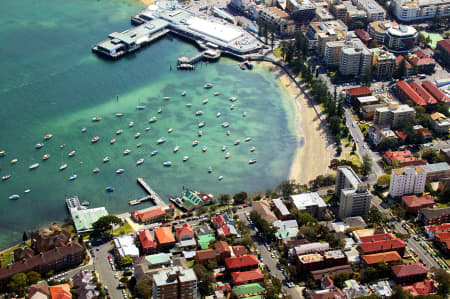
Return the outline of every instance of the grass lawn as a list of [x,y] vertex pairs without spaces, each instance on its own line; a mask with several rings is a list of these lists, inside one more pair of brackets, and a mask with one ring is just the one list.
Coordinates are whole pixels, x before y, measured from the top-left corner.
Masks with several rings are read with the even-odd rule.
[[116,236],[124,235],[135,232],[128,222],[123,223],[120,227],[113,231],[113,235]]
[[437,42],[444,39],[440,34],[436,33],[428,33],[424,31],[419,32],[424,35],[426,37],[430,37],[431,41],[430,45],[433,49],[436,48],[437,44]]
[[0,257],[1,262],[1,266],[2,268],[5,267],[12,262],[14,255],[14,251],[22,246],[18,245],[13,247],[12,247],[1,252]]

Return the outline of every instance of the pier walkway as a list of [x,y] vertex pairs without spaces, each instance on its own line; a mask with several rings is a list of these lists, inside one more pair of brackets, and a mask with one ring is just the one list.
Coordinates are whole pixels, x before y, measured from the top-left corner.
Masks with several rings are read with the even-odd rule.
[[[151,200],[155,205],[160,207],[164,209],[167,208],[168,208],[168,206],[152,188],[141,178],[138,178],[137,181],[140,186],[149,194],[148,197],[150,197],[146,200]],[[142,198],[143,199],[138,199],[140,200],[144,199]]]
[[203,60],[206,61],[214,61],[220,58],[221,54],[222,53],[218,50],[208,49],[190,58],[185,56],[178,58],[177,65],[178,69],[193,69],[195,64]]

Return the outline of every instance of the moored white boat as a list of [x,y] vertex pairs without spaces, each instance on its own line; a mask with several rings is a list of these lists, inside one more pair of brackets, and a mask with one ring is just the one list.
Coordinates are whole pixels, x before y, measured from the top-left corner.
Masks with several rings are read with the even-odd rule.
[[205,89],[209,89],[213,87],[213,84],[211,83],[206,83],[204,86]]
[[210,165],[208,168],[208,173],[212,173],[213,169]]
[[69,178],[69,180],[75,180],[78,176],[76,174],[72,174]]
[[256,159],[250,159],[248,163],[251,164],[252,164],[256,163]]
[[142,133],[137,132],[136,134],[135,132],[135,138],[139,138],[141,134]]
[[203,146],[202,149],[203,152],[206,152],[207,150],[207,146]]
[[166,96],[167,97],[163,97],[163,100],[170,100],[170,97]]
[[128,155],[131,151],[132,150],[126,149],[123,153],[124,155]]
[[239,145],[240,141],[241,140],[237,139],[234,141],[234,145]]
[[220,92],[214,92],[214,96],[219,96],[220,94]]
[[138,148],[142,146],[142,143],[137,143],[137,145],[136,145]]
[[43,147],[45,145],[42,143],[37,143],[35,146],[36,149],[39,149]]
[[186,107],[191,107],[193,105],[190,103],[185,104]]
[[39,163],[35,163],[29,166],[30,171],[31,170],[38,168],[40,166]]
[[245,140],[245,142],[248,142],[252,140],[252,138],[251,137],[247,137]]
[[98,136],[96,136],[92,138],[91,141],[93,143],[95,143],[99,141],[100,139],[100,137]]
[[136,108],[137,110],[141,110],[145,109],[145,105],[137,105]]
[[162,108],[160,107],[157,112],[160,113],[162,113]]
[[104,156],[103,162],[105,163],[110,161],[110,157],[106,156],[105,158]]
[[222,145],[221,150],[224,151],[226,150],[226,146],[224,145]]
[[158,150],[153,150],[151,154],[151,156],[156,156],[154,155],[158,154]]
[[144,159],[143,158],[139,159],[136,163],[136,165],[140,165],[144,163]]
[[228,151],[225,156],[226,159],[228,159],[231,155]]
[[203,131],[201,130],[198,131],[198,135],[200,138],[203,134]]
[[173,128],[169,128],[168,131],[168,133],[172,133],[173,132]]
[[17,194],[16,194],[9,196],[9,199],[12,200],[16,200],[20,198],[21,197]]
[[123,131],[124,130],[120,130],[120,129],[116,131],[116,135],[120,135]]
[[250,151],[253,152],[256,150],[255,146],[251,147]]
[[227,122],[225,122],[220,125],[224,128],[230,127],[229,126],[231,125]]
[[116,172],[116,174],[120,174],[126,171],[123,169],[117,169]]
[[203,104],[207,104],[209,100],[207,98],[202,101]]
[[245,117],[247,116],[247,112],[245,111],[244,111],[242,116]]
[[164,137],[162,137],[158,139],[157,142],[159,144],[160,144],[164,143],[167,139]]
[[92,118],[92,121],[97,122],[101,120],[102,118],[98,116],[96,116]]
[[68,156],[71,157],[75,156],[76,152],[77,151],[72,151],[70,152],[69,152]]
[[184,156],[183,158],[183,162],[186,162],[189,158],[189,156]]
[[157,121],[157,118],[156,117],[152,117],[149,119],[149,123],[153,123]]
[[203,111],[199,110],[200,111],[196,111],[195,115],[196,113],[196,116],[199,116],[203,114]]
[[53,135],[51,134],[47,134],[44,136],[44,140],[47,140],[51,139]]
[[83,133],[87,132],[87,127],[86,129],[85,127],[81,129],[82,134]]
[[192,146],[196,146],[200,143],[199,142],[198,140],[194,140],[192,144]]
[[129,123],[129,127],[133,127],[135,123],[132,121],[130,122]]
[[115,116],[117,117],[121,117],[125,114],[121,113],[115,113]]
[[174,153],[175,151],[175,153],[179,150],[179,146],[177,145],[176,145],[173,150]]
[[116,142],[116,138],[115,140],[114,138],[110,140],[110,144],[114,144]]
[[93,171],[93,173],[99,173],[100,171],[100,169],[98,168],[94,168]]
[[50,154],[44,154],[42,158],[44,160],[48,160],[50,158]]
[[66,164],[62,164],[59,168],[60,172],[61,171],[67,168],[68,165]]
[[186,95],[186,91],[183,91],[181,94],[181,96],[185,96]]
[[219,181],[223,180],[224,177],[223,176],[219,176],[218,179]]
[[13,159],[9,162],[12,164],[14,164],[18,162],[18,159],[16,158],[17,159]]
[[235,97],[231,97],[228,99],[232,102],[238,101],[237,100],[237,98]]
[[217,112],[216,116],[218,119],[221,115],[221,112]]
[[2,180],[4,181],[9,179],[11,176],[11,174],[7,174],[7,175],[2,176]]
[[233,103],[230,107],[230,110],[234,110],[235,109],[235,105]]
[[163,166],[168,167],[169,167],[173,164],[172,163],[171,161],[165,161],[164,163],[163,161]]
[[205,121],[201,121],[198,125],[199,128],[201,128],[205,126]]

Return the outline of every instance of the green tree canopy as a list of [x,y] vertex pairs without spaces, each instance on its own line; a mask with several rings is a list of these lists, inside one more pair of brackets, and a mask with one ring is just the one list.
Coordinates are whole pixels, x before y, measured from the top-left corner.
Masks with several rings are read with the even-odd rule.
[[214,292],[215,288],[214,283],[215,285],[215,279],[212,272],[207,269],[206,267],[201,264],[195,264],[194,266],[194,270],[197,276],[198,280],[198,287],[199,291],[202,296],[206,296],[210,295]]
[[431,270],[434,275],[435,280],[439,283],[438,290],[438,294],[444,297],[444,299],[446,295],[447,297],[450,292],[450,274],[444,270],[436,268],[432,268]]
[[96,222],[93,223],[93,234],[96,236],[100,236],[106,233],[110,235],[113,227],[113,225],[117,225],[122,223],[121,219],[116,216],[112,215],[101,216]]
[[26,274],[28,284],[35,284],[41,280],[41,275],[38,273],[34,271],[31,271]]
[[245,203],[245,201],[248,197],[248,194],[246,192],[242,191],[243,192],[236,193],[233,198],[234,200],[234,204],[238,205],[241,204]]
[[218,199],[219,203],[222,205],[226,205],[230,203],[231,201],[231,195],[229,194],[221,194]]
[[135,288],[136,293],[139,295],[139,298],[146,299],[151,299],[152,297],[152,281],[150,280],[141,280],[136,283]]
[[8,290],[11,292],[15,293],[20,296],[24,296],[25,292],[25,288],[27,285],[27,278],[26,274],[22,273],[15,273],[10,279],[8,284],[7,285]]
[[372,160],[368,154],[367,154],[363,156],[363,160],[362,171],[363,175],[367,175],[371,172],[372,166]]
[[127,267],[132,265],[133,261],[132,257],[130,256],[125,256],[120,259],[120,263],[121,267]]
[[392,177],[388,174],[387,174],[380,176],[377,180],[377,185],[383,187],[388,187],[390,183],[390,178]]

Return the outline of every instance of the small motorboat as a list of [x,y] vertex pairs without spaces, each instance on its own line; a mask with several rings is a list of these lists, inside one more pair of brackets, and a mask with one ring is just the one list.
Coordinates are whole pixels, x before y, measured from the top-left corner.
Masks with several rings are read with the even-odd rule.
[[254,145],[252,148],[251,146],[250,152],[254,152],[256,149]]
[[113,187],[109,186],[104,189],[108,192],[113,192],[115,189]]
[[74,180],[78,177],[77,176],[76,174],[72,174],[69,178],[69,180]]
[[203,134],[202,130],[199,130],[198,132],[198,136],[201,137]]
[[198,116],[203,115],[203,111],[200,110],[195,113],[197,117]]
[[170,100],[170,97],[166,96],[167,97],[163,97],[163,100]]
[[210,165],[208,168],[208,173],[212,173],[213,169]]
[[205,89],[209,89],[213,87],[213,84],[211,83],[206,83],[204,86]]
[[100,169],[98,168],[94,168],[93,171],[93,173],[99,173],[100,171]]
[[207,104],[209,100],[207,98],[202,101],[203,104]]
[[9,196],[9,199],[12,200],[16,200],[20,198],[21,197],[17,194],[16,194]]
[[219,181],[223,180],[224,177],[223,176],[219,176],[218,179]]
[[50,158],[50,154],[44,154],[42,158],[44,160],[48,160]]
[[228,151],[225,156],[226,159],[228,159],[231,155]]
[[28,189],[24,190],[24,193],[30,193],[31,191],[31,189]]
[[44,140],[47,140],[51,139],[53,135],[51,134],[47,134],[44,136]]
[[192,144],[192,146],[196,146],[200,143],[199,142],[198,140],[194,140]]
[[176,145],[173,150],[174,154],[175,153],[179,150],[179,146],[177,145]]
[[83,206],[87,207],[91,204],[87,201],[84,201],[80,204]]
[[104,164],[105,163],[110,161],[110,157],[106,156],[103,160]]
[[121,117],[125,114],[121,113],[115,113],[115,116],[117,117]]
[[238,101],[237,100],[237,98],[235,97],[231,97],[228,99],[232,102]]
[[131,150],[127,149],[122,153],[125,155],[129,155],[127,154],[131,153]]
[[153,150],[151,154],[151,156],[154,156],[158,154],[158,150]]
[[83,127],[81,130],[82,134],[83,133],[87,132],[87,128]]
[[237,138],[234,142],[234,145],[239,145],[240,144],[240,140],[238,139]]
[[218,118],[221,116],[221,112],[218,112],[216,115],[217,119]]
[[159,144],[160,144],[164,143],[167,139],[164,137],[162,137],[158,139],[157,142]]
[[251,164],[255,164],[256,163],[256,159],[250,159],[248,163]]
[[226,146],[224,145],[222,145],[221,150],[224,151],[226,150]]
[[1,151],[0,152],[0,157],[1,157],[5,156],[6,152],[3,150]]
[[202,149],[203,152],[206,152],[207,150],[207,146],[203,146]]
[[214,96],[219,96],[220,94],[220,92],[214,92]]
[[135,132],[135,138],[139,138],[141,134],[142,133],[137,132],[136,134]]
[[230,110],[234,110],[235,109],[235,105],[233,103],[230,107]]
[[246,70],[246,68],[244,64],[242,63],[239,65],[241,70]]
[[61,150],[63,148],[65,148],[66,144],[61,144],[60,146]]
[[144,163],[144,159],[143,158],[139,159],[136,163],[136,165],[140,165]]
[[12,164],[14,164],[18,162],[18,159],[16,158],[17,159],[13,159],[9,162]]
[[169,133],[173,132],[173,128],[169,128],[168,130],[168,134]]
[[43,147],[45,145],[42,143],[37,143],[35,146],[36,149],[39,149]]
[[244,111],[242,116],[245,117],[247,116],[247,112],[245,111]]
[[181,96],[185,96],[186,95],[186,91],[183,91],[181,94]]
[[68,156],[71,157],[75,156],[76,152],[77,151],[72,151],[70,152],[69,152]]
[[93,143],[95,143],[99,141],[100,139],[100,137],[98,136],[96,136],[92,138],[91,141]]
[[158,114],[162,113],[162,108],[160,107],[157,112],[158,112]]
[[189,156],[184,156],[183,158],[183,162],[186,162],[189,158]]
[[172,163],[171,161],[165,161],[164,163],[163,161],[163,166],[168,167],[169,167],[173,164]]
[[7,175],[2,176],[2,180],[4,181],[9,179],[11,176],[11,174],[7,174]]
[[232,133],[228,130],[227,132],[226,132],[227,137],[228,136]]
[[198,125],[199,128],[201,128],[205,126],[205,121],[201,121]]
[[226,122],[225,122],[220,125],[224,128],[226,128],[230,126],[230,123]]
[[129,127],[133,127],[134,126],[134,122],[132,121],[130,122],[129,123]]
[[193,105],[190,103],[185,104],[186,107],[191,107]]
[[116,135],[120,135],[123,131],[124,130],[120,130],[120,129],[116,131]]
[[101,120],[102,118],[98,116],[96,116],[92,118],[92,121],[97,122]]
[[115,140],[114,138],[110,140],[110,144],[114,144],[116,142],[116,138]]
[[137,143],[137,145],[136,145],[138,148],[142,146],[142,143]]
[[35,163],[29,166],[30,171],[31,170],[38,168],[40,166],[39,163]]
[[61,171],[62,171],[67,168],[68,165],[66,164],[64,164],[60,166],[59,169]]
[[149,131],[150,129],[150,127],[146,127],[145,130],[145,131]]
[[252,138],[251,137],[247,137],[245,140],[245,142],[248,142],[252,140]]
[[157,118],[156,117],[152,117],[149,119],[149,123],[153,123],[157,121]]
[[116,172],[116,174],[120,174],[126,171],[123,169],[117,169]]
[[141,110],[145,109],[145,105],[137,105],[136,108],[137,110]]

